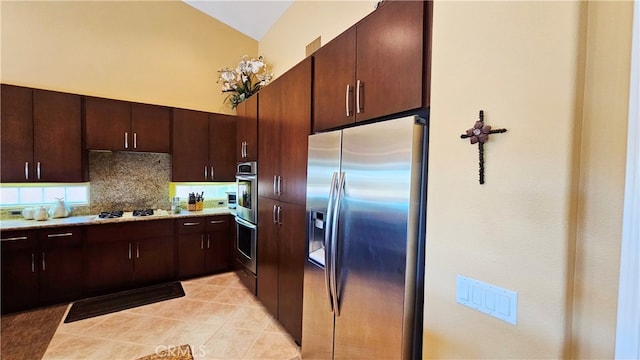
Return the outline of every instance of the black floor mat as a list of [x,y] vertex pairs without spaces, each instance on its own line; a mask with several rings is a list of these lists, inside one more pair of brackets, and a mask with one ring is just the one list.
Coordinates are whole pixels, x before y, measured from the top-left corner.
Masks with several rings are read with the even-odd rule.
[[180,282],[169,283],[115,293],[74,302],[63,323],[67,323],[106,314],[175,298],[186,296]]

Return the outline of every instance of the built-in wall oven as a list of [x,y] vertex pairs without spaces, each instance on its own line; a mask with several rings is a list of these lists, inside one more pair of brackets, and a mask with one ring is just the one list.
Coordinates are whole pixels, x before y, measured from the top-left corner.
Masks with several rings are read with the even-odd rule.
[[257,162],[247,162],[237,164],[236,183],[236,213],[238,217],[255,224],[257,223]]
[[257,226],[236,216],[235,220],[236,222],[236,231],[235,254],[236,259],[247,269],[256,275],[257,255],[256,247],[257,233]]
[[246,162],[237,164],[236,183],[236,228],[235,257],[243,266],[256,275],[257,253],[257,162]]

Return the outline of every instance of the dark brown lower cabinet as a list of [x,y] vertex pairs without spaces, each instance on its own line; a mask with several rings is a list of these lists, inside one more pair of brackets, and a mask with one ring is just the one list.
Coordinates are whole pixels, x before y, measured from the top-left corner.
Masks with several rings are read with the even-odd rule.
[[82,228],[77,227],[69,228],[55,228],[40,230],[16,231],[3,231],[1,236],[2,286],[2,313],[32,308],[41,305],[51,304],[78,299],[82,294],[81,280],[82,272]]
[[37,253],[37,234],[33,231],[11,231],[9,232],[2,232],[1,238],[2,294],[1,298],[3,314],[9,312],[25,309],[37,306],[38,302],[38,272],[36,255]]
[[304,206],[282,202],[260,197],[258,203],[259,233],[258,231],[257,297],[291,335],[297,343],[301,343],[302,319],[303,280],[305,256],[305,248],[306,214]]
[[230,267],[230,252],[232,236],[230,216],[226,215],[222,216],[196,217],[176,220],[178,249],[178,274],[180,278],[186,278],[228,270]]
[[83,229],[79,227],[71,228],[54,228],[39,230],[40,270],[39,288],[41,304],[49,304],[78,299],[82,297],[82,235]]
[[126,223],[105,224],[88,226],[86,230],[84,273],[85,290],[88,295],[93,295],[163,282],[172,280],[174,276],[174,259],[173,220],[154,220],[152,221],[138,221]]

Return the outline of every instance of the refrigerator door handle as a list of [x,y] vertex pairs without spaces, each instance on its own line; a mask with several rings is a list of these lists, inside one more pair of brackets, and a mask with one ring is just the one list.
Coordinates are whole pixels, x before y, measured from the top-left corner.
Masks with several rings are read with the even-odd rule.
[[332,177],[328,201],[327,210],[325,232],[324,231],[325,259],[325,269],[324,269],[326,289],[327,291],[330,309],[334,313],[334,296],[332,291],[333,287],[331,284],[332,275],[333,271],[333,267],[330,254],[332,250],[333,241],[332,240],[332,229],[334,221],[333,214],[335,200],[337,180],[338,178],[338,173],[334,172]]
[[339,223],[341,205],[344,195],[345,173],[341,171],[336,190],[337,192],[335,196],[336,198],[332,215],[331,232],[331,237],[332,241],[330,253],[332,267],[331,276],[331,281],[333,297],[333,306],[335,315],[340,317],[339,300],[339,290],[337,280],[337,272],[340,270],[336,264],[337,254],[338,221]]

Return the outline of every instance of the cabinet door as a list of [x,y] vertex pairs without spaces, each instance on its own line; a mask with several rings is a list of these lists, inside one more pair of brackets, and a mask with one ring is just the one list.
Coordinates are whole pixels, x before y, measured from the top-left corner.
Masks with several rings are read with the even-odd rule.
[[360,96],[360,111],[355,117],[360,121],[418,108],[423,105],[424,67],[423,59],[425,42],[424,37],[424,1],[398,1],[388,2],[357,25],[357,79],[361,81]]
[[82,231],[80,227],[60,228],[44,229],[39,232],[40,301],[44,304],[48,304],[66,301],[71,301],[80,298],[82,294]]
[[262,303],[274,316],[278,317],[278,273],[279,269],[278,260],[278,226],[274,221],[274,211],[277,211],[278,202],[268,198],[259,198],[258,205],[258,216],[259,222],[258,227],[257,254],[257,297]]
[[313,129],[316,132],[353,123],[355,119],[355,73],[356,30],[353,28],[346,31],[318,50],[313,54],[314,62],[314,96],[313,100],[314,104]]
[[196,218],[189,218],[176,220],[176,224],[178,236],[178,276],[181,278],[188,278],[204,274],[205,270],[205,233],[205,217],[198,217]]
[[34,89],[33,94],[34,151],[35,179],[39,181],[64,182],[79,182],[88,180],[88,173],[85,160],[86,159],[83,146],[81,111],[81,96],[77,95]]
[[280,119],[282,112],[282,104],[285,100],[281,91],[282,85],[282,79],[277,79],[266,87],[260,91],[259,112],[259,126],[260,130],[258,134],[258,156],[260,160],[258,166],[258,195],[264,197],[273,199],[277,199],[276,186],[277,178],[280,174],[280,146],[283,140],[280,133]]
[[258,122],[258,114],[259,94],[254,94],[254,95],[238,105],[237,108],[237,127],[236,156],[237,162],[258,161],[258,136],[257,132]]
[[35,168],[33,164],[33,106],[32,89],[28,88],[1,84],[1,122],[0,155],[2,159],[0,163],[1,169],[1,182],[24,182],[35,181]]
[[305,206],[289,204],[281,202],[279,242],[278,255],[279,264],[278,293],[278,320],[297,342],[301,343],[302,327],[303,281],[305,258],[305,247],[306,215]]
[[172,236],[166,236],[135,240],[131,240],[134,250],[134,274],[136,286],[141,286],[170,281],[174,275],[174,245]]
[[2,293],[1,299],[3,313],[35,307],[38,302],[38,283],[37,250],[37,239],[35,233],[30,231],[8,231],[1,234],[0,247],[1,252],[2,284],[1,283]]
[[[280,168],[279,172],[280,180],[280,201],[304,205],[306,201],[306,181],[308,138],[310,132],[311,110],[312,58],[307,58],[280,77],[282,111],[279,117],[280,123],[279,140],[275,143],[280,145]],[[262,161],[259,166],[263,165]]]
[[87,227],[84,249],[84,264],[83,279],[87,293],[93,295],[129,288],[133,286],[133,252],[134,250],[130,241],[124,237],[126,233],[122,224],[117,224],[113,225],[94,225]]
[[180,278],[187,278],[205,274],[204,240],[204,233],[198,233],[196,234],[183,234],[178,236],[178,274]]
[[131,118],[131,108],[129,102],[116,100],[92,97],[85,97],[85,99],[86,149],[91,150],[111,150],[115,151],[132,150],[133,144],[133,140],[130,128]]
[[172,181],[176,182],[185,181],[207,181],[209,149],[209,114],[205,112],[181,109],[174,109],[172,144]]
[[234,116],[219,114],[210,114],[210,120],[209,127],[210,131],[209,146],[209,180],[214,181],[225,181],[234,182],[236,170],[235,146],[236,138],[236,120]]
[[144,152],[170,153],[170,136],[171,114],[171,109],[167,107],[155,105],[136,103],[132,103],[131,106],[131,143],[132,150]]
[[232,238],[231,239],[230,222],[229,217],[225,216],[207,217],[207,232],[206,255],[206,272],[210,273],[223,271],[229,269],[231,263],[230,258]]

